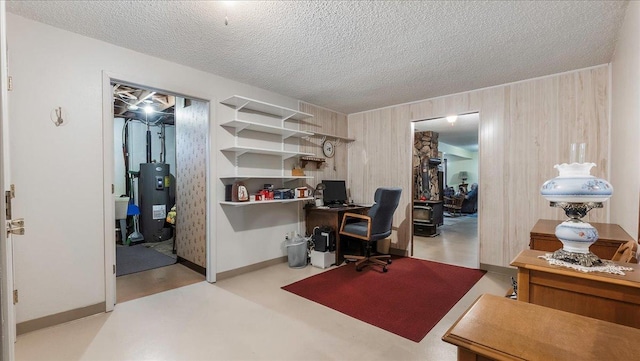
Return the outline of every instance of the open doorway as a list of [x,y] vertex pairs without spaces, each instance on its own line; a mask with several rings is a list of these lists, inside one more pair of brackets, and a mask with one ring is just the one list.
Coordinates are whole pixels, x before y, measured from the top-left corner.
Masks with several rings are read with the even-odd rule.
[[195,249],[202,250],[206,249],[206,158],[209,106],[208,102],[182,97],[178,95],[112,80],[111,84],[113,105],[113,191],[115,203],[115,263],[116,301],[120,302],[205,280],[206,253],[192,251]]
[[480,166],[478,152],[479,113],[469,113],[443,118],[430,119],[414,122],[412,127],[414,143],[413,156],[413,227],[412,256],[419,258],[473,268],[479,268],[478,207],[479,188],[478,183]]
[[175,96],[124,84],[112,82],[114,109],[114,193],[115,197],[117,230],[116,235],[116,277],[166,266],[176,263],[177,258],[175,244],[176,165]]

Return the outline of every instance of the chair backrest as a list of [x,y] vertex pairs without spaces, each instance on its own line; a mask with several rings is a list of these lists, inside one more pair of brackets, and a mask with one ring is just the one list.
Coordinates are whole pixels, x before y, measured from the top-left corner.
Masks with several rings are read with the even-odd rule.
[[638,246],[638,243],[634,240],[632,240],[620,245],[615,254],[613,255],[612,260],[625,263],[638,263],[636,258],[636,254]]
[[383,187],[377,189],[374,196],[375,204],[369,209],[368,216],[372,218],[371,227],[371,235],[377,238],[384,238],[391,234],[393,215],[399,203],[402,188],[392,187]]
[[454,196],[453,204],[454,208],[459,209],[461,208],[463,203],[465,199],[465,197],[464,195]]

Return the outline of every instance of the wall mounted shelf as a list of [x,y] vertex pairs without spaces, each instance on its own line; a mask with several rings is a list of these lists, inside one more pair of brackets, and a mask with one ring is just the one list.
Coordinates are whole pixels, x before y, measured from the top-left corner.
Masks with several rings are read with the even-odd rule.
[[227,148],[221,149],[221,151],[226,152],[235,152],[237,157],[247,153],[254,154],[260,154],[267,155],[280,156],[284,159],[300,156],[313,156],[313,153],[295,152],[279,150],[261,148],[247,147],[231,147]]
[[282,180],[286,182],[305,179],[312,179],[315,177],[307,176],[272,176],[250,175],[232,175],[230,176],[221,176],[220,179],[226,181],[234,181],[252,179],[265,179]]
[[287,203],[299,202],[304,201],[314,200],[314,197],[308,197],[304,198],[284,199],[269,200],[261,201],[236,202],[222,201],[218,203],[222,205],[235,206],[245,206],[261,204]]
[[290,119],[295,120],[301,120],[307,118],[313,117],[313,115],[296,110],[248,98],[236,95],[235,95],[221,101],[220,103],[233,107],[237,110],[251,110],[270,115],[276,116],[284,120]]
[[273,126],[259,123],[235,119],[219,125],[226,127],[235,128],[239,132],[246,130],[250,130],[265,133],[281,135],[285,138],[292,137],[297,137],[299,138],[313,136],[314,133],[286,128]]
[[320,169],[320,168],[324,162],[325,164],[326,160],[324,158],[320,158],[311,156],[304,156],[300,158],[301,167],[304,168],[307,164],[308,163],[315,163],[316,165],[316,169]]
[[[289,175],[291,167],[293,162],[287,160],[291,158],[310,156],[314,156],[313,153],[283,150],[287,148],[300,149],[300,139],[315,136],[312,132],[288,128],[286,121],[291,120],[301,120],[313,117],[313,115],[299,111],[240,96],[235,95],[219,102],[234,109],[234,114],[231,120],[221,123],[220,126],[235,129],[233,146],[219,150],[222,152],[233,153],[234,171],[226,170],[227,174],[218,178],[226,185],[239,180],[265,180],[269,183],[281,183],[282,187],[287,182],[303,183],[303,180],[313,179],[313,177],[301,175],[297,176]],[[222,201],[218,203],[227,206],[243,206],[259,204],[290,203],[311,200],[314,198],[298,198],[294,199],[283,199],[263,201],[236,202]],[[271,159],[259,158],[254,155],[266,155],[280,157],[280,159]],[[261,175],[258,173],[268,173],[273,174],[275,170],[280,170],[280,175]],[[264,134],[241,134],[246,130]],[[272,136],[268,137],[267,134],[279,135],[283,138],[277,140]],[[295,188],[296,184],[291,183],[284,187]],[[269,148],[253,147],[252,145],[265,145]],[[279,119],[279,124],[274,125],[274,118]],[[245,156],[242,162],[238,161],[241,156]],[[251,146],[238,146],[238,144],[248,144]],[[242,120],[248,118],[253,120]],[[259,183],[255,181],[250,183]]]
[[313,132],[313,135],[317,137],[324,137],[329,138],[338,139],[345,142],[351,142],[355,141],[355,139],[338,136],[335,135],[318,132]]

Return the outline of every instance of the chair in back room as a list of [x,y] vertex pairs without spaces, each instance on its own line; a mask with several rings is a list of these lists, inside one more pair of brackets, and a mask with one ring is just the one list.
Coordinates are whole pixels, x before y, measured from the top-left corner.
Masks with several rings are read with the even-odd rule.
[[374,264],[382,266],[383,272],[387,272],[387,265],[391,263],[390,255],[371,255],[372,245],[376,241],[387,238],[391,235],[392,229],[393,215],[399,203],[402,188],[390,187],[392,188],[378,188],[375,193],[374,198],[375,203],[371,208],[367,215],[363,215],[354,213],[345,213],[343,217],[342,224],[339,232],[341,236],[347,236],[359,239],[365,241],[365,251],[363,256],[349,255],[344,256],[346,262],[356,262],[356,270],[361,271],[367,264]]

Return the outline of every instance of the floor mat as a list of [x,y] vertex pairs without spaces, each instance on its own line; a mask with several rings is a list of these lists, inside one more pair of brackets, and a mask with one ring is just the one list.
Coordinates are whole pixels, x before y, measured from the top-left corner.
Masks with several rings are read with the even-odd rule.
[[146,270],[162,267],[176,263],[176,259],[168,256],[150,248],[145,247],[143,243],[139,245],[129,246],[120,246],[116,247],[116,276],[120,276],[133,273],[140,272]]

